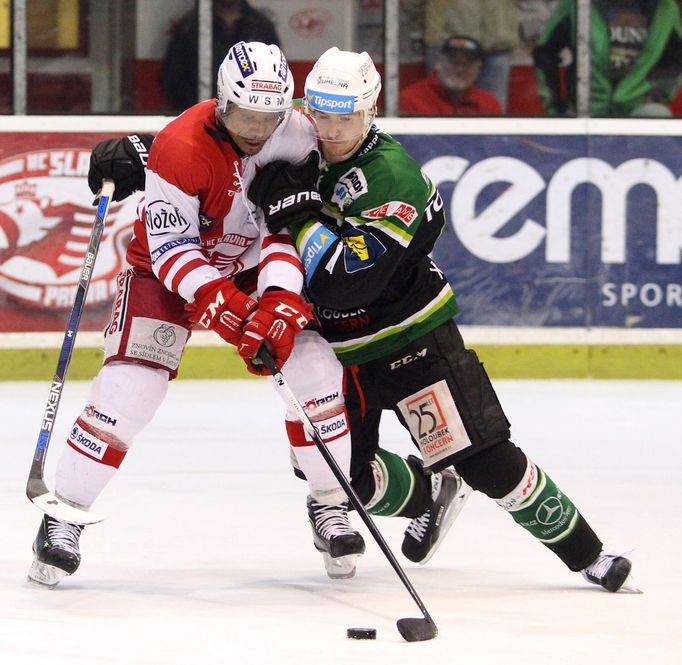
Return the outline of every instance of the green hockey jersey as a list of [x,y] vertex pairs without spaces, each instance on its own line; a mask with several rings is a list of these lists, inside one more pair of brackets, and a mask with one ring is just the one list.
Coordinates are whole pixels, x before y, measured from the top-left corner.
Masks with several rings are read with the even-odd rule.
[[390,136],[373,127],[360,150],[349,160],[322,168],[319,189],[324,206],[321,218],[295,226],[291,231],[305,267],[307,292],[312,302],[323,333],[344,365],[364,363],[394,352],[453,317],[459,309],[451,287],[429,255],[445,224],[443,202],[434,185],[400,144]]

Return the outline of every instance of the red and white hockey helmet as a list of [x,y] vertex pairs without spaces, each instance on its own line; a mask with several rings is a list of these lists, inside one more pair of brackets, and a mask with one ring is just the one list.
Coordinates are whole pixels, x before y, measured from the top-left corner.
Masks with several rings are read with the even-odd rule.
[[233,45],[219,67],[217,81],[217,110],[224,115],[231,104],[250,110],[262,112],[286,112],[292,108],[292,102],[294,85],[293,78],[283,53],[276,45],[269,45],[259,42],[242,42]]

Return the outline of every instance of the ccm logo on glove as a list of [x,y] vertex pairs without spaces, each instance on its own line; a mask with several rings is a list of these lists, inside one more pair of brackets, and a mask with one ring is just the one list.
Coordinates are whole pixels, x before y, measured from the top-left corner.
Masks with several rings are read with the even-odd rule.
[[235,333],[241,332],[241,327],[243,319],[233,312],[229,310],[225,309],[225,299],[222,292],[219,291],[216,295],[214,301],[207,304],[207,308],[200,318],[198,324],[205,328],[210,329],[214,327],[214,320],[217,315],[219,322],[229,330]]
[[248,371],[258,375],[271,374],[263,366],[253,361],[264,342],[270,349],[279,368],[285,363],[293,349],[295,336],[305,327],[312,317],[313,306],[302,299],[297,293],[281,290],[274,290],[265,292],[258,303],[258,308],[243,327],[243,333],[238,345],[239,354],[246,362]]
[[291,320],[295,326],[302,330],[312,317],[310,313],[312,310],[312,306],[306,303],[303,304],[307,309],[303,312],[299,311],[299,309],[282,302],[274,308],[274,313],[281,314],[286,319]]
[[242,327],[246,318],[257,306],[257,302],[241,291],[229,280],[225,278],[219,278],[200,287],[195,294],[194,302],[186,306],[186,310],[190,312],[190,321],[207,329],[214,330],[228,343],[236,345],[242,333]]

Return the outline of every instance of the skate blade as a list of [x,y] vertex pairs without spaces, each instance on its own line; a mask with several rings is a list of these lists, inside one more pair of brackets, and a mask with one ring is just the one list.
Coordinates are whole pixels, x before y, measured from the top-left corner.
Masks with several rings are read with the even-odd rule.
[[43,588],[54,589],[67,574],[59,568],[44,563],[34,559],[27,576],[27,581],[32,584]]
[[462,482],[462,486],[458,490],[457,495],[448,508],[441,522],[439,536],[425,557],[417,563],[421,565],[426,564],[433,556],[443,541],[458,515],[459,515],[472,492],[472,488],[467,485],[466,483]]
[[332,579],[349,579],[355,576],[356,570],[355,560],[358,555],[349,555],[341,557],[333,558],[326,552],[322,552],[324,563],[328,577]]
[[636,584],[633,577],[631,573],[630,573],[618,591],[619,592],[623,592],[635,594],[642,594],[643,592]]

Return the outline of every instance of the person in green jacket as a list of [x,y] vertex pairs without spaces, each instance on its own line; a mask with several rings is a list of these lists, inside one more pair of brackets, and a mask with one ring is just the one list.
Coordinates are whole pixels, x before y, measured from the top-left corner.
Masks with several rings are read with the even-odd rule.
[[[661,115],[665,115],[667,105],[675,95],[682,80],[682,21],[679,2],[673,0],[592,0],[591,7],[590,65],[591,73],[590,96],[590,115],[595,116],[633,116],[650,114],[642,110],[656,104],[661,107]],[[576,57],[577,3],[573,0],[560,0],[538,40],[533,52],[539,90],[547,115],[574,115],[576,106]],[[570,53],[570,63],[567,69],[567,80],[563,82],[559,73],[563,54]]]

